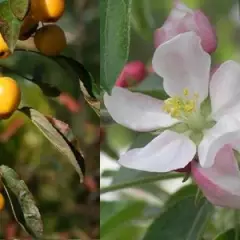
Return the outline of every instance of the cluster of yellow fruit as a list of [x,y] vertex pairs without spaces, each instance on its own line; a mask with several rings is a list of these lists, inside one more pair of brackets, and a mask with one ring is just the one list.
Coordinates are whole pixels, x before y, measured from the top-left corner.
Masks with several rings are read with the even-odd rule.
[[[52,24],[47,24],[38,29],[39,22],[43,23],[56,22],[63,14],[65,7],[65,0],[30,0],[30,8],[28,13],[24,20],[23,24],[20,31],[19,40],[26,40],[34,34],[34,42],[38,50],[43,54],[48,56],[52,56],[59,55],[66,46],[66,38],[64,32],[58,25]],[[0,77],[0,119],[5,119],[9,118],[12,114],[18,107],[20,103],[21,97],[21,92],[19,87],[15,80],[8,77]],[[10,52],[8,46],[0,34],[0,58],[5,58],[9,56]]]
[[5,205],[5,200],[2,194],[0,192],[0,211],[3,210],[3,209]]
[[[34,42],[38,50],[43,54],[48,56],[52,56],[59,55],[66,46],[67,45],[66,38],[64,32],[58,25],[54,24],[48,24],[55,22],[63,15],[65,7],[65,0],[30,0],[30,8],[28,13],[24,20],[20,31],[19,40],[26,40],[34,34]],[[10,51],[5,41],[1,35],[0,38],[0,58],[6,58],[10,55]],[[47,23],[47,25],[38,28],[40,21],[42,24]]]
[[56,22],[63,15],[65,7],[65,0],[30,0],[30,9],[28,14],[25,18],[23,24],[21,28],[19,39],[22,40],[26,40],[34,34],[34,42],[38,50],[45,55],[52,56],[59,55],[66,46],[66,38],[64,32],[58,25],[54,24],[48,24],[38,29],[39,22],[44,23]]

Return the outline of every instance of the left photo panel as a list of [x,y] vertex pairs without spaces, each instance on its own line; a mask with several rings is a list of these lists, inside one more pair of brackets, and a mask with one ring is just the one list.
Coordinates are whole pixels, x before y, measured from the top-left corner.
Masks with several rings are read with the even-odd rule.
[[99,85],[100,73],[100,39],[99,34],[100,22],[98,0],[1,0],[0,5],[0,239],[8,240],[17,239],[54,239],[58,240],[79,239],[89,240],[94,239],[99,239],[99,151],[101,138],[100,133],[100,105],[98,100],[100,93]]

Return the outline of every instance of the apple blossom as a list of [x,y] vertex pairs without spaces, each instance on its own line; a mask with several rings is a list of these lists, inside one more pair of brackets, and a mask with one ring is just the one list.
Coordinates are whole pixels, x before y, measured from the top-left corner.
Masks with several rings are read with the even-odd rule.
[[216,34],[214,29],[211,25],[208,19],[201,10],[193,10],[189,8],[182,3],[178,0],[176,0],[174,6],[169,15],[163,26],[155,31],[154,36],[155,46],[157,47],[161,44],[169,40],[179,34],[184,32],[193,31],[201,38],[201,42],[203,49],[207,52],[211,53],[215,51],[217,46],[217,39]]
[[116,86],[123,87],[129,87],[136,84],[141,82],[146,76],[147,72],[145,65],[140,61],[133,61],[126,64],[116,82]]
[[240,65],[233,61],[224,62],[216,71],[213,75],[210,82],[210,55],[203,50],[200,37],[194,32],[187,32],[181,34],[162,44],[155,51],[152,62],[153,68],[157,74],[163,78],[163,86],[169,97],[165,102],[140,93],[135,93],[123,88],[114,87],[111,95],[104,94],[104,102],[106,107],[114,120],[118,123],[133,130],[141,132],[150,132],[154,131],[159,134],[144,147],[132,149],[121,156],[119,160],[120,164],[126,167],[145,171],[156,172],[166,172],[185,167],[197,154],[199,161],[199,166],[206,168],[213,167],[217,152],[226,144],[232,144],[233,148],[239,148],[233,143],[240,139],[240,116],[239,112],[240,104]]
[[237,162],[234,155],[233,149],[229,145],[225,145],[224,147],[220,149],[215,158],[215,162],[213,166],[209,168],[202,168],[198,162],[194,161],[191,164],[191,168],[192,176],[195,181],[198,185],[208,200],[215,205],[221,206],[223,207],[240,208],[240,173]]

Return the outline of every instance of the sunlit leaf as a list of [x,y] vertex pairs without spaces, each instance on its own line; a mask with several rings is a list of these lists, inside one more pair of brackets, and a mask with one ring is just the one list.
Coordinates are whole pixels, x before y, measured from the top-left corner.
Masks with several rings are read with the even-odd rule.
[[31,0],[8,0],[10,5],[10,7],[13,13],[19,20],[23,20],[27,13],[29,9],[30,1]]
[[16,45],[19,35],[22,22],[14,16],[14,15],[7,0],[6,2],[0,2],[0,33],[1,33],[9,48],[12,53]]

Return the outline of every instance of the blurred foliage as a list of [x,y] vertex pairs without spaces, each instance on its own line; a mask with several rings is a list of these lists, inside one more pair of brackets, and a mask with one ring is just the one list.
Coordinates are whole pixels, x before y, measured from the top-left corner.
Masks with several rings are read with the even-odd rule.
[[[97,239],[99,234],[99,199],[97,194],[99,173],[99,118],[85,101],[83,95],[79,94],[78,89],[72,87],[70,77],[63,75],[48,62],[47,66],[52,69],[52,75],[45,75],[45,82],[54,81],[61,84],[61,89],[68,93],[61,98],[47,98],[37,86],[20,74],[5,70],[4,74],[11,76],[19,83],[22,91],[22,105],[33,107],[45,115],[55,117],[68,124],[77,138],[73,144],[79,147],[84,154],[86,163],[86,174],[83,185],[79,183],[79,177],[63,155],[59,153],[29,120],[22,113],[17,112],[8,120],[0,121],[0,165],[6,165],[14,169],[26,183],[33,195],[41,213],[44,226],[44,239]],[[68,46],[62,55],[78,60],[90,72],[97,84],[99,83],[100,56],[99,39],[99,21],[98,0],[67,0],[65,15],[57,22],[64,30],[68,40]],[[0,214],[0,239],[11,239],[15,238],[26,239],[31,239],[18,225],[14,219],[9,202],[6,200],[6,206]],[[29,69],[31,59],[19,54],[17,58],[8,58],[9,66],[18,66],[17,70]],[[0,184],[0,191],[7,200],[7,197]]]
[[[146,181],[152,174],[119,167],[116,162],[120,153],[131,147],[141,147],[152,138],[147,134],[138,134],[115,123],[104,111],[103,105],[102,126],[103,135],[101,147],[101,152],[107,155],[107,161],[103,154],[101,160],[103,164],[101,176],[102,190],[105,193],[101,195],[101,239],[118,239],[131,240],[144,239],[148,240],[171,239],[177,240],[196,239],[204,240],[219,239],[240,239],[238,232],[240,221],[239,212],[230,209],[214,208],[199,197],[197,207],[193,204],[197,191],[196,186],[189,179],[185,184],[181,182],[184,176],[175,180],[163,180],[151,183],[147,181],[143,184],[137,184],[131,188],[124,189],[130,183],[140,181],[145,177]],[[190,7],[202,9],[215,27],[218,39],[218,49],[212,56],[212,66],[229,59],[240,61],[240,26],[239,7],[237,1],[229,0],[220,1],[216,0],[181,0]],[[133,0],[131,18],[132,24],[130,50],[128,61],[140,60],[150,67],[154,50],[153,37],[154,30],[162,26],[171,9],[173,1],[165,0]],[[150,74],[144,81],[132,90],[142,92],[163,99],[167,97],[162,88],[162,79],[154,74]],[[176,192],[175,184],[181,189]],[[116,191],[115,185],[121,190]]]

